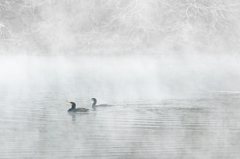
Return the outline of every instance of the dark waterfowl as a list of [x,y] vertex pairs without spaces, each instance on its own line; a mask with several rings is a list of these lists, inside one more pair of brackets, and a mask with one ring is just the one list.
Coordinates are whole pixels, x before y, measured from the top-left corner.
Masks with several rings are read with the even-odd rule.
[[97,103],[97,99],[95,98],[90,99],[94,102],[92,105],[93,108],[98,107],[111,106],[113,105],[102,104],[100,105],[96,105]]
[[74,102],[70,102],[70,105],[73,107],[69,109],[68,112],[86,112],[90,109],[82,108],[76,108],[76,104]]

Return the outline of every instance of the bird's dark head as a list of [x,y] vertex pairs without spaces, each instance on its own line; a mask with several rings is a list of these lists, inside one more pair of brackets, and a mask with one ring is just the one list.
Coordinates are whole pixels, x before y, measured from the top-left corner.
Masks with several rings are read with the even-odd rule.
[[97,102],[98,101],[94,98],[90,99],[94,102],[93,104],[94,106]]
[[90,99],[94,102],[96,102],[98,101],[94,98]]
[[74,102],[70,102],[70,105],[73,106],[71,107],[75,109],[76,108],[76,104]]

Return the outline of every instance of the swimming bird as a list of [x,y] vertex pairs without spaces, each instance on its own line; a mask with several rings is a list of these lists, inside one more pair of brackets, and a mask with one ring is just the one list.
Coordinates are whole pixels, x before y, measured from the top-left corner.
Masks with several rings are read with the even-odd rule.
[[96,105],[97,101],[97,99],[95,98],[90,99],[94,102],[92,105],[93,108],[101,106],[99,107],[103,106],[101,107],[108,106],[113,106],[111,105],[104,104],[98,105]]
[[76,108],[76,104],[74,102],[70,102],[70,105],[73,107],[69,109],[68,112],[86,112],[90,109],[82,108]]

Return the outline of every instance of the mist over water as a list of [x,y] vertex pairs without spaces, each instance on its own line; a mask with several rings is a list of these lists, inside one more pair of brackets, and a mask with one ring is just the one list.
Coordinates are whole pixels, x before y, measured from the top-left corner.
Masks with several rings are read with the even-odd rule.
[[[54,158],[58,159],[75,158],[119,159],[123,158],[136,159],[142,158],[207,159],[240,159],[239,144],[240,125],[238,124],[240,107],[240,75],[239,50],[240,46],[239,17],[240,13],[238,0],[123,0],[63,0],[1,0],[0,5],[0,134],[0,158]],[[90,112],[71,114],[66,111],[70,108],[69,102],[75,102],[78,108],[87,108]],[[99,104],[109,104],[114,106],[92,108],[91,98],[96,98]]]
[[[175,57],[169,56],[153,55],[111,56],[98,56],[94,55],[90,56],[77,56],[69,57],[65,56],[59,57],[41,57],[21,56],[17,57],[13,56],[5,57],[1,57],[1,84],[10,89],[15,89],[23,85],[27,88],[33,85],[37,90],[25,89],[26,92],[39,91],[43,88],[55,87],[59,88],[63,87],[62,91],[66,92],[66,98],[77,92],[86,92],[90,97],[96,95],[99,91],[108,94],[115,94],[114,96],[122,98],[144,98],[158,98],[167,94],[188,92],[209,91],[238,91],[239,69],[238,56],[223,55],[218,57],[211,55],[196,55]],[[77,83],[73,85],[70,83]],[[91,87],[90,90],[87,86]]]
[[[240,98],[238,82],[240,78],[240,69],[237,56],[222,56],[218,57],[210,55],[179,56],[145,55],[119,56],[93,56],[63,57],[4,56],[0,60],[0,126],[1,132],[0,139],[1,143],[0,147],[1,157],[6,158],[110,158],[227,158],[239,158],[239,126],[238,122],[240,118],[238,114],[239,110]],[[66,100],[76,102],[77,106],[90,109],[89,113],[84,113],[72,115],[66,112],[71,107]],[[91,101],[93,97],[97,98],[99,104],[112,104],[115,106],[94,109],[91,108]]]

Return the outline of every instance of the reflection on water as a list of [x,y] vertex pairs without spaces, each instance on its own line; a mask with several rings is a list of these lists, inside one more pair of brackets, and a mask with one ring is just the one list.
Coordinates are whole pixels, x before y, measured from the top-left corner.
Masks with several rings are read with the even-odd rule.
[[[150,74],[159,68],[151,67],[146,68],[151,72],[147,78],[143,76],[147,71],[142,71],[130,76],[134,70],[131,66],[130,73],[122,70],[117,66],[109,70],[100,65],[103,71],[95,65],[65,63],[50,61],[41,66],[41,62],[35,61],[25,64],[26,61],[13,67],[8,71],[1,71],[0,96],[0,143],[1,158],[125,158],[240,158],[239,148],[240,126],[239,122],[240,118],[240,94],[231,92],[202,92],[187,94],[175,94],[164,98],[156,86],[162,85],[156,82],[159,78]],[[91,110],[87,113],[70,114],[66,112],[70,107],[66,100],[76,101],[77,107],[85,107]],[[100,103],[112,104],[115,106],[91,109],[91,97],[96,97]],[[148,93],[152,91],[154,95],[147,96],[144,92]],[[158,84],[153,88],[150,84]],[[103,76],[111,73],[111,76]]]

